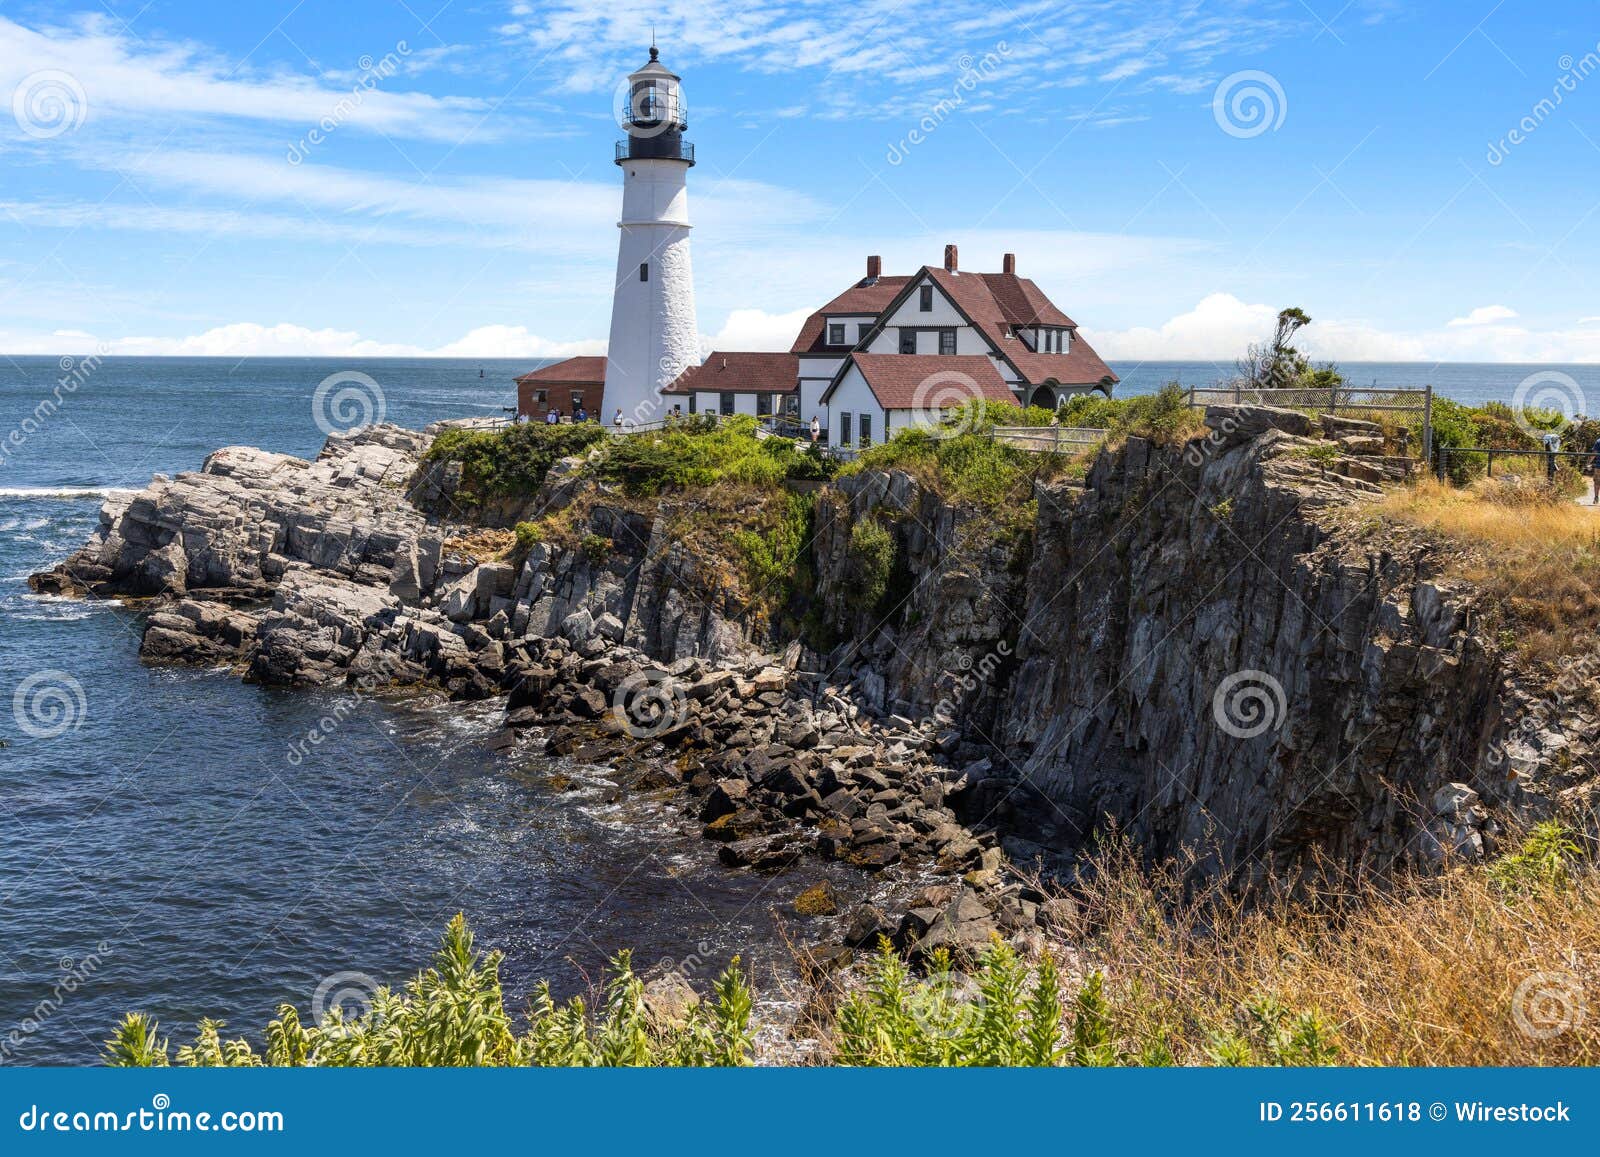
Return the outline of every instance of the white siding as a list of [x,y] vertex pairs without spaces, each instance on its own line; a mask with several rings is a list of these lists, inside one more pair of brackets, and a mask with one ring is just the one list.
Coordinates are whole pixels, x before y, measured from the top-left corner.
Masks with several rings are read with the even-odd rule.
[[829,428],[829,441],[837,445],[840,440],[840,416],[846,413],[852,414],[851,446],[857,445],[859,437],[859,414],[871,414],[874,445],[886,440],[884,414],[857,368],[852,365],[847,369],[843,378],[829,400],[828,409],[831,421]]

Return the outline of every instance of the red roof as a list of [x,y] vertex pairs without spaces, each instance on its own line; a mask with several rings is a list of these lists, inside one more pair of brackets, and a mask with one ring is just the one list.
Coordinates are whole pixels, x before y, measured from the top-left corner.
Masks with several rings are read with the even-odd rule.
[[[1030,280],[1007,274],[954,274],[942,268],[924,267],[926,273],[1031,385],[1053,380],[1062,385],[1097,385],[1105,380],[1116,382],[1118,377],[1076,332],[1074,323],[1049,302]],[[1006,337],[1009,327],[1037,325],[1074,328],[1068,353],[1042,353],[1029,350],[1021,338]]]
[[[853,353],[834,382],[842,381],[852,363],[858,368],[872,393],[884,409],[917,409],[930,410],[951,408],[976,399],[1017,404],[1017,399],[989,357],[982,355],[929,355]],[[821,399],[825,403],[835,387],[830,386]]]
[[854,345],[853,338],[846,347],[829,346],[826,341],[826,318],[830,316],[869,316],[876,318],[898,295],[911,280],[909,276],[897,275],[864,280],[851,287],[808,317],[790,351],[794,354],[811,353],[840,353]]
[[516,378],[517,383],[530,382],[573,384],[603,384],[606,373],[607,358],[603,356],[579,356],[566,359],[527,373]]
[[770,352],[731,352],[713,351],[703,364],[686,369],[672,384],[664,388],[663,393],[686,394],[696,391],[721,391],[775,393],[793,393],[798,387],[798,358],[792,353]]

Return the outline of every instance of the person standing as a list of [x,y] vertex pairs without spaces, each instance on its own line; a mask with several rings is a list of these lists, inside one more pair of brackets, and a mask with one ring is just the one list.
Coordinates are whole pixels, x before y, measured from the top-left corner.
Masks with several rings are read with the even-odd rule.
[[810,440],[814,444],[819,441],[821,429],[818,416],[814,414],[810,424]]
[[615,431],[619,433],[623,432],[624,427],[623,410],[619,407],[617,409],[612,423]]
[[1589,450],[1588,471],[1591,475],[1593,491],[1592,492],[1591,505],[1600,505],[1600,438],[1597,438]]
[[552,425],[558,424],[560,420],[560,413],[559,409],[553,408],[547,412],[546,419],[546,423]]

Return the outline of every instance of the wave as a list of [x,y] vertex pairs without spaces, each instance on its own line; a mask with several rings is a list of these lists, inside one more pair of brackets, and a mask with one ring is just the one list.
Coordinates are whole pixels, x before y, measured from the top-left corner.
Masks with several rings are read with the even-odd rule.
[[64,487],[0,487],[0,500],[11,499],[83,499],[94,498],[103,499],[121,496],[129,496],[139,493],[138,489],[119,487],[68,486]]

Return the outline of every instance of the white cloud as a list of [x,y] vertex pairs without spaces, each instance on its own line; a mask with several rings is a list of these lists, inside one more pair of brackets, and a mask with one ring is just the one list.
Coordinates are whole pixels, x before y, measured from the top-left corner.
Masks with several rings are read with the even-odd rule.
[[1473,309],[1465,316],[1451,319],[1446,325],[1455,328],[1488,325],[1517,318],[1517,311],[1502,305],[1490,305]]
[[[1365,320],[1317,317],[1296,342],[1299,347],[1315,360],[1528,363],[1536,362],[1579,363],[1600,361],[1600,328],[1578,326],[1540,330],[1491,323],[1504,317],[1503,307],[1484,307],[1466,315],[1492,314],[1488,323],[1462,325],[1463,318],[1449,320],[1433,329],[1390,331]],[[1230,366],[1249,344],[1270,338],[1277,310],[1269,305],[1246,303],[1230,293],[1213,293],[1194,307],[1157,327],[1102,332],[1085,326],[1082,332],[1101,356],[1113,360],[1207,360]]]
[[103,17],[86,16],[73,26],[33,30],[0,16],[0,91],[10,93],[41,70],[67,73],[82,91],[85,125],[131,117],[169,120],[175,116],[274,122],[309,128],[330,117],[338,126],[402,137],[457,142],[470,132],[486,137],[508,122],[503,117],[479,127],[490,106],[484,100],[401,91],[399,74],[381,75],[402,64],[413,48],[406,42],[372,44],[370,81],[359,87],[352,77],[339,84],[308,76],[277,72],[267,76],[195,44],[127,34]]
[[774,314],[758,309],[733,309],[720,331],[704,340],[711,349],[729,351],[777,352],[789,350],[806,318],[812,310],[804,308],[786,313]]

